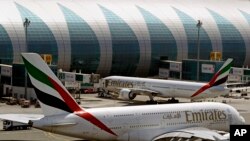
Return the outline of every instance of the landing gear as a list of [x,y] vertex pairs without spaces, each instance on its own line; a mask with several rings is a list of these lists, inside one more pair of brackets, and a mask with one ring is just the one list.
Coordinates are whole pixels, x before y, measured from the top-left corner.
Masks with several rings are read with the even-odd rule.
[[107,93],[109,93],[109,91],[106,92],[105,89],[100,89],[99,87],[98,92],[98,97],[102,98],[106,97]]
[[154,99],[153,93],[152,95],[149,95],[150,100],[146,101],[146,104],[157,104],[157,100],[156,102]]
[[169,98],[167,102],[170,103],[179,103],[179,100],[175,99],[176,98],[171,98],[170,100]]
[[98,93],[98,97],[104,97],[104,92],[103,91],[99,91]]
[[98,97],[101,98],[112,98],[112,93],[111,95],[110,91],[106,91],[103,89],[99,90],[98,91]]
[[157,104],[157,101],[152,100],[148,100],[147,102],[146,100],[146,104]]

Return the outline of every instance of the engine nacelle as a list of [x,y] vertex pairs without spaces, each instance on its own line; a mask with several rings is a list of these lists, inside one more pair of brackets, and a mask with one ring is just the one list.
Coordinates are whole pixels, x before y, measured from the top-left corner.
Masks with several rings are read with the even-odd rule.
[[132,93],[130,89],[123,88],[125,89],[121,89],[119,95],[120,98],[124,100],[133,100],[136,96],[136,94]]

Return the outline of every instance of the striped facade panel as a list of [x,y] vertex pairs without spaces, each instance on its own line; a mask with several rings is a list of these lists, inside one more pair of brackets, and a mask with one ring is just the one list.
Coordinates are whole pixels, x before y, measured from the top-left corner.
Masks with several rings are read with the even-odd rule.
[[250,66],[250,55],[248,55],[250,52],[250,27],[249,29],[250,23],[250,14],[242,10],[239,10],[239,11],[243,16],[246,20],[248,24],[249,25],[245,26],[244,31],[246,32],[245,37],[248,38],[245,43],[246,43],[246,52],[245,63],[244,65]]
[[20,12],[20,13],[24,23],[26,17],[27,18],[31,21],[27,29],[27,38],[26,36],[27,42],[27,51],[30,52],[35,52],[41,54],[52,54],[53,60],[52,64],[57,64],[58,60],[58,53],[57,44],[54,36],[48,26],[41,19],[26,8],[16,3],[17,8]]
[[244,39],[243,39],[241,34],[232,23],[222,16],[214,11],[213,11],[209,9],[208,10],[214,18],[214,19],[216,22],[220,32],[221,36],[222,44],[223,48],[222,53],[223,58],[233,58],[234,60],[234,65],[240,67],[242,66],[239,64],[244,64],[246,53],[245,44]]
[[6,31],[3,27],[4,26],[0,25],[0,64],[11,64],[13,61],[13,48],[12,43],[9,36]]
[[[248,55],[250,52],[250,2],[237,0],[221,0],[218,4],[218,0],[211,0],[199,1],[201,0],[183,1],[164,0],[148,1],[138,0],[121,2],[116,0],[102,1],[91,0],[79,1],[57,0],[42,1],[44,0],[4,0],[0,2],[1,13],[0,14],[0,63],[8,64],[22,62],[20,52],[35,52],[41,54],[53,54],[53,64],[57,64],[61,68],[66,71],[75,70],[80,70],[84,73],[100,73],[102,77],[109,75],[142,76],[157,75],[159,66],[160,58],[167,58],[170,60],[197,59],[198,35],[197,20],[201,20],[203,24],[200,29],[199,35],[200,47],[200,59],[209,59],[210,51],[221,51],[223,60],[230,58],[234,58],[234,66],[250,66],[250,60]],[[27,31],[27,37],[23,24],[26,17],[30,22]]]
[[140,53],[138,40],[133,31],[124,20],[114,13],[106,8],[102,6],[100,6],[100,7],[104,14],[109,26],[112,38],[112,46],[113,50],[112,63],[111,74],[118,75],[125,75],[129,76],[134,75],[135,72],[138,64],[139,63]]
[[170,60],[176,60],[177,56],[177,47],[176,42],[172,34],[165,24],[159,19],[148,11],[140,7],[138,7],[144,18],[147,25],[150,36],[151,44],[151,64],[150,68],[149,75],[157,74],[159,66],[158,64],[160,60],[161,57],[165,57],[169,59]]
[[80,17],[72,11],[69,9],[61,5],[59,5],[65,17],[68,27],[70,37],[71,45],[71,70],[80,70],[85,73],[95,73],[99,64],[100,60],[100,50],[99,43],[95,34],[89,25]]
[[[198,22],[191,17],[180,10],[175,8],[174,9],[180,18],[182,22],[185,29],[186,35],[187,33],[188,49],[188,58],[191,59],[197,59],[198,49],[198,27],[196,26]],[[211,41],[203,27],[201,25],[199,33],[199,40],[200,54],[199,58],[202,59],[209,59],[210,55],[210,53],[212,50],[212,46]]]

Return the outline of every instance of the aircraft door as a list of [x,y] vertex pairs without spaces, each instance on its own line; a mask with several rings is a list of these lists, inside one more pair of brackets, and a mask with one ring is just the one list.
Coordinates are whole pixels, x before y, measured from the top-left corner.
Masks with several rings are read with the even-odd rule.
[[228,117],[229,124],[233,122],[233,117],[230,109],[227,109]]
[[235,112],[231,111],[231,113],[229,108],[228,110],[228,117],[229,125],[232,124],[239,124],[239,115]]
[[112,125],[113,123],[113,116],[111,116],[111,113],[107,111],[105,115],[103,115],[104,122],[105,121],[107,121],[109,125]]
[[[146,135],[140,130],[138,130],[132,134],[130,134],[130,140],[133,141],[133,140],[138,141],[142,140],[144,135]],[[143,120],[144,115],[143,117],[141,112],[140,114],[139,112],[135,114],[136,118],[134,119],[136,119],[134,123],[134,125],[140,125],[138,126],[142,125],[144,118]]]
[[230,126],[230,124],[233,124],[234,118],[233,120],[233,116],[230,109],[227,109],[228,117],[227,123],[228,121],[227,125]]

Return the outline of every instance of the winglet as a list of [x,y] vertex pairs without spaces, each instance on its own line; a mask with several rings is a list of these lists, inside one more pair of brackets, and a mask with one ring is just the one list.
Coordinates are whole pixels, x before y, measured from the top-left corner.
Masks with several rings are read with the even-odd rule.
[[198,95],[204,91],[211,87],[220,85],[225,84],[226,80],[227,81],[230,70],[232,66],[233,59],[232,58],[228,58],[221,68],[219,70],[212,78],[209,82],[194,93],[191,97],[194,97]]

